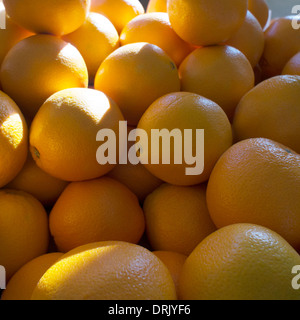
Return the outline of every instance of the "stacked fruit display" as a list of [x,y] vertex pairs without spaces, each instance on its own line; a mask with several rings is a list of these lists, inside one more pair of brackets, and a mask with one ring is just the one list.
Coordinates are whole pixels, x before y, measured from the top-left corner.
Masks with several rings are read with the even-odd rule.
[[[296,270],[300,270],[300,36],[299,21],[293,16],[272,19],[265,0],[150,0],[146,9],[136,0],[3,0],[2,12],[6,13],[6,28],[0,31],[0,263],[5,268],[7,285],[1,296],[2,300],[215,300],[239,299],[300,300],[300,291]],[[154,132],[173,132],[169,145],[160,140],[158,151],[152,138]],[[163,163],[163,152],[169,155],[169,163]],[[184,139],[176,140],[178,131]],[[112,140],[116,150],[110,149]]]

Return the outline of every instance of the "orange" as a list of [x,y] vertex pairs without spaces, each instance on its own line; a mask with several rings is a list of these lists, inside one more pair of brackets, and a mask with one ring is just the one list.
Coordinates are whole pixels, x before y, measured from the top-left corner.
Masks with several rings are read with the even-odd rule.
[[235,109],[242,96],[254,87],[255,79],[253,69],[249,61],[244,54],[234,47],[224,45],[198,48],[185,58],[179,69],[179,73],[181,78],[182,90],[196,93],[214,101],[222,107],[230,120],[231,120]]
[[18,270],[13,276],[8,283],[1,297],[1,300],[30,300],[33,292],[38,282],[43,275],[64,253],[54,252],[52,253],[47,253],[37,257],[27,263]]
[[91,12],[81,27],[61,38],[67,42],[69,42],[77,48],[81,54],[87,66],[90,83],[93,83],[95,75],[100,65],[105,58],[117,48],[119,47],[119,35],[113,24],[104,16],[100,14]]
[[96,158],[97,148],[103,144],[96,141],[97,133],[102,129],[110,129],[118,136],[119,121],[124,119],[117,105],[108,96],[101,92],[93,89],[85,88],[72,88],[60,91],[52,95],[42,106],[38,112],[31,126],[30,135],[30,145],[31,153],[38,166],[47,173],[59,179],[67,181],[78,181],[91,179],[99,177],[110,171],[116,165],[111,163],[99,164]]
[[191,45],[184,41],[176,34],[171,25],[169,19],[168,14],[164,12],[154,12],[140,15],[131,20],[124,28],[120,36],[121,45],[137,42],[147,42],[156,45],[165,51],[175,63],[178,66],[187,55],[194,49]]
[[242,52],[246,56],[253,67],[254,67],[258,64],[263,53],[264,47],[264,34],[262,29],[258,21],[253,14],[249,11],[247,11],[247,14],[243,24],[233,36],[228,40],[224,44],[234,47]]
[[39,168],[29,152],[25,163],[22,169],[14,179],[10,183],[5,186],[7,188],[24,191],[31,194],[38,200],[46,207],[49,207],[53,205],[68,183],[67,182],[53,177],[45,172]]
[[169,270],[174,282],[177,294],[178,296],[179,290],[178,288],[179,284],[179,278],[184,264],[187,258],[188,257],[184,255],[176,252],[166,251],[153,251],[153,255],[154,254],[165,264],[168,269]]
[[283,69],[282,73],[283,75],[287,74],[292,75],[299,75],[300,77],[300,52],[299,52],[296,54],[288,61]]
[[167,5],[167,12],[168,12],[171,24],[176,33],[185,41],[197,46],[204,46],[220,44],[229,39],[238,29],[242,24],[245,18],[247,10],[247,0],[229,0],[225,1],[213,0],[168,0]]
[[216,229],[210,217],[206,203],[206,185],[188,187],[176,186],[168,184],[163,184],[147,197],[143,205],[146,221],[146,229],[147,237],[154,251],[171,251],[187,255],[189,255],[198,244],[208,235]]
[[1,153],[0,162],[0,188],[4,186],[15,178],[15,177],[21,170],[26,160],[28,152],[28,128],[22,113],[18,107],[12,99],[0,90],[0,155]]
[[179,297],[183,300],[300,300],[299,291],[292,288],[291,281],[293,277],[291,271],[294,266],[300,264],[300,256],[283,238],[273,231],[262,226],[251,224],[234,224],[218,230],[210,235],[200,243],[187,259],[184,265],[179,282]]
[[[33,35],[32,33],[16,24],[7,15],[6,18],[6,28],[0,30],[0,65],[1,65],[6,55],[11,48],[16,44],[23,39]],[[2,12],[1,7],[0,8],[0,12]]]
[[135,243],[139,241],[143,234],[145,227],[144,215],[137,198],[128,188],[119,182],[107,177],[81,182],[74,182],[68,185],[53,207],[49,219],[50,231],[59,250],[59,251],[66,252],[78,246],[93,242],[111,240],[117,240]]
[[241,100],[237,108],[233,123],[233,130],[236,141],[249,138],[262,137],[271,139],[283,144],[297,152],[300,153],[300,134],[299,130],[300,116],[300,76],[281,75],[273,77],[262,82],[246,94]]
[[107,176],[116,180],[122,183],[128,187],[138,198],[140,203],[143,203],[146,197],[159,186],[163,183],[160,179],[156,177],[152,174],[140,163],[136,164],[132,164],[129,162],[126,164],[119,164],[112,170],[107,174]]
[[273,230],[286,239],[298,251],[300,247],[300,199],[299,195],[300,185],[300,156],[287,147],[268,139],[262,138],[252,138],[236,143],[223,154],[212,171],[207,188],[207,203],[211,218],[218,228],[235,223],[252,223],[264,226]]
[[[147,195],[153,191],[164,182],[150,173],[141,163],[133,164],[127,159],[127,163],[125,164],[118,163],[115,168],[110,171],[107,176],[112,178],[122,183],[128,187],[138,198],[140,203],[142,204]],[[127,152],[129,152],[130,148],[135,144],[128,140],[127,147]],[[134,127],[128,127],[128,133],[135,129]]]
[[53,34],[58,36],[72,32],[83,24],[90,8],[90,0],[42,0],[44,1],[36,0],[3,0],[7,13],[16,23],[29,30],[36,33],[44,33]]
[[169,271],[160,259],[147,249],[138,245],[119,241],[111,241],[109,242],[98,242],[79,247],[67,253],[46,272],[40,280],[35,288],[32,296],[32,300],[176,300],[176,295],[175,286]]
[[48,246],[49,239],[48,226],[48,217],[46,211],[39,201],[29,194],[24,192],[10,189],[2,189],[0,192],[0,263],[6,270],[7,280],[26,263],[42,254],[46,253]]
[[117,49],[103,61],[96,75],[94,87],[98,90],[102,91],[112,98],[119,106],[125,118],[130,126],[136,126],[141,116],[153,101],[165,94],[180,90],[180,82],[177,68],[175,64],[163,50],[157,46],[152,44],[142,42],[140,43],[134,43],[125,45]]
[[266,27],[268,22],[270,13],[269,12],[269,7],[266,1],[264,0],[248,0],[248,9],[256,18],[260,24],[263,30]]
[[25,117],[31,120],[34,116],[40,107],[49,96],[60,90],[73,87],[87,87],[88,83],[88,74],[86,65],[79,51],[72,45],[54,36],[48,35],[35,35],[24,39],[17,43],[7,54],[2,64],[0,74],[3,91],[9,95],[18,105],[24,114]]
[[144,13],[145,11],[143,6],[139,0],[91,0],[91,11],[99,13],[105,15],[114,25],[120,34],[126,24],[135,17],[139,15]]
[[[149,142],[142,138],[139,142],[140,148],[145,151],[140,153],[140,160],[146,168],[154,175],[160,179],[171,184],[180,185],[195,185],[207,181],[212,169],[222,153],[232,145],[232,132],[230,123],[224,111],[214,102],[196,94],[188,92],[174,92],[161,97],[151,104],[142,117],[139,122],[138,127],[146,132]],[[161,142],[151,138],[153,133],[166,137]],[[201,137],[198,130],[204,130],[204,146],[202,147]],[[170,145],[168,147],[168,137]]]
[[147,13],[154,12],[167,12],[167,0],[149,0],[148,4],[147,5],[146,11]]
[[269,78],[281,74],[283,69],[285,65],[294,55],[300,51],[300,32],[292,27],[292,19],[295,19],[295,16],[288,16],[275,19],[271,22],[269,26],[265,31],[265,46],[263,55],[260,63],[263,70],[264,78]]

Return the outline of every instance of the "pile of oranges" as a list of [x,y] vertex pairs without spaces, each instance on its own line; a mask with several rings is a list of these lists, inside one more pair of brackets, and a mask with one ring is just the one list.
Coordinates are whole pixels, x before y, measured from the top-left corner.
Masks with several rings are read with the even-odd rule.
[[[293,284],[293,267],[300,264],[300,30],[293,26],[294,16],[272,19],[265,0],[150,0],[147,9],[137,0],[3,0],[2,12],[6,11],[6,28],[0,31],[0,263],[5,268],[7,284],[1,295],[2,300],[216,300],[238,299],[300,300],[300,292]],[[150,135],[151,129],[204,129],[204,169],[200,175],[187,175],[185,169],[192,163],[136,163],[98,163],[96,153],[102,142],[96,138],[100,129],[111,129],[119,140],[128,139],[118,133],[120,121],[128,121],[128,136],[135,128],[142,129]],[[117,156],[132,149],[130,141],[125,149],[117,149]]]

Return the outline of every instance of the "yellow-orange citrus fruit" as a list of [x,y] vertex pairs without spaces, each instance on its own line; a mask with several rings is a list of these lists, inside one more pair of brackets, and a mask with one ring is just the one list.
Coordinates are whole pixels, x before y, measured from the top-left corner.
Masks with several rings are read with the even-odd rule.
[[293,28],[292,23],[296,16],[289,16],[287,17],[283,17],[277,18],[273,20],[265,31],[265,43],[264,52],[260,63],[263,70],[264,78],[269,78],[281,74],[283,69],[285,65],[294,55],[300,51],[300,34],[299,30]]
[[0,188],[4,186],[16,177],[15,176],[21,171],[26,159],[28,152],[28,130],[26,122],[21,111],[12,99],[0,90],[0,166]]
[[263,138],[251,138],[236,143],[223,154],[212,171],[207,188],[207,203],[211,218],[218,228],[234,223],[253,223],[267,227],[282,235],[297,251],[300,247],[300,199],[299,195],[300,185],[300,156],[285,146],[271,140]]
[[179,283],[179,278],[184,264],[187,258],[187,256],[176,252],[166,251],[153,251],[153,255],[154,254],[165,264],[168,269],[169,270],[174,282],[176,290],[178,297],[179,289],[178,290]]
[[300,256],[282,237],[272,230],[258,225],[242,223],[243,224],[233,224],[220,229],[210,235],[200,243],[187,259],[183,267],[179,283],[179,297],[183,300],[299,300],[300,296],[298,291],[293,288],[291,282],[294,275],[290,273],[294,266],[300,264]]
[[138,198],[140,203],[143,203],[146,197],[159,186],[163,183],[160,179],[156,177],[152,174],[140,163],[136,164],[132,164],[129,162],[126,164],[119,164],[112,170],[106,175],[122,183],[128,187]]
[[72,32],[83,24],[90,9],[90,0],[41,0],[3,0],[7,13],[16,23],[33,32],[38,33],[42,33],[53,34],[58,36]]
[[99,13],[105,15],[114,25],[120,34],[126,24],[135,17],[139,15],[144,13],[145,11],[143,6],[139,0],[91,0],[91,11]]
[[68,182],[58,179],[48,174],[39,168],[36,163],[33,159],[30,152],[28,152],[27,159],[22,169],[14,179],[4,187],[10,189],[21,190],[31,194],[38,200],[46,207],[49,207],[53,205],[66,186],[67,186]]
[[147,5],[146,11],[147,13],[154,12],[167,12],[167,0],[149,0],[148,4]]
[[300,51],[296,54],[288,61],[283,69],[282,74],[285,75],[299,75],[300,77]]
[[147,42],[156,45],[165,51],[175,63],[178,67],[182,61],[190,52],[195,48],[183,40],[176,34],[171,25],[169,19],[168,14],[163,12],[154,12],[152,13],[146,13],[138,16],[133,19],[124,27],[120,36],[121,45],[137,42]]
[[[23,39],[33,35],[33,33],[32,33],[13,22],[10,17],[6,16],[6,24],[5,29],[0,29],[0,63],[1,65],[4,59],[4,58],[10,49],[16,44]],[[0,12],[2,12],[1,8]]]
[[72,88],[60,91],[52,95],[42,106],[38,112],[31,126],[30,135],[30,147],[32,155],[38,166],[47,173],[59,179],[67,181],[78,181],[91,179],[99,177],[110,171],[115,165],[111,163],[99,164],[96,158],[97,149],[104,143],[97,142],[96,137],[99,130],[104,129],[110,129],[118,136],[119,121],[123,120],[123,116],[115,102],[102,92],[93,89],[85,88]]
[[206,204],[206,185],[186,187],[164,184],[159,187],[146,198],[143,208],[146,220],[146,233],[153,250],[171,251],[187,255],[189,255],[193,250],[207,235],[216,230],[216,228],[211,219]]
[[14,273],[26,263],[42,254],[46,253],[48,246],[49,239],[48,226],[48,217],[44,208],[40,202],[32,196],[24,192],[10,189],[1,189],[0,194],[0,263],[6,270],[7,281]]
[[75,87],[87,87],[88,83],[88,74],[86,65],[79,51],[72,45],[52,35],[39,34],[24,39],[18,42],[7,54],[2,64],[0,74],[3,91],[9,95],[18,105],[26,118],[32,120],[37,111],[47,98],[51,95],[60,90]]
[[243,53],[232,46],[223,45],[219,46],[202,47],[195,50],[187,56],[180,66],[179,71],[181,79],[181,86],[183,91],[193,92],[212,100],[222,107],[231,121],[235,108],[240,100],[248,91],[254,87],[255,82],[254,71],[249,61]]
[[61,259],[48,269],[38,283],[32,295],[32,300],[177,300],[175,286],[169,271],[162,261],[147,249],[138,245],[119,241],[104,241],[90,244],[77,248],[63,255]]
[[[180,185],[195,185],[207,181],[212,169],[222,153],[232,145],[232,132],[230,123],[225,113],[222,108],[212,101],[193,93],[187,92],[174,92],[161,97],[151,104],[139,121],[138,128],[147,133],[148,140],[142,139],[139,141],[140,149],[140,153],[139,157],[143,165],[154,175],[160,179],[171,184]],[[197,130],[204,129],[204,147],[201,143],[202,139]],[[151,137],[154,131],[155,136],[163,135],[166,137],[161,141]],[[176,136],[173,142],[172,135]],[[167,145],[169,138],[170,146]],[[185,129],[190,131],[185,133]]]
[[[106,175],[122,183],[128,187],[138,198],[141,204],[142,204],[147,195],[153,191],[164,182],[159,179],[149,172],[141,163],[134,164],[127,160],[126,164],[119,163]],[[127,141],[127,152],[129,153],[135,142]],[[137,129],[134,127],[128,127],[128,135],[132,130]]]
[[8,283],[1,297],[1,300],[30,300],[33,292],[38,282],[43,275],[63,254],[63,253],[58,252],[44,254],[35,258],[24,265],[14,274]]
[[256,18],[259,22],[263,30],[266,27],[268,22],[270,13],[269,11],[269,7],[266,1],[264,0],[248,0],[248,9]]
[[112,240],[119,240],[134,243],[138,243],[144,232],[145,226],[144,214],[136,196],[125,186],[117,181],[107,177],[87,181],[70,183],[63,192],[55,204],[50,214],[49,221],[50,231],[60,252],[66,252],[78,246],[93,242]]
[[165,94],[180,90],[180,81],[177,68],[173,61],[162,49],[155,45],[143,42],[124,45],[117,49],[103,61],[96,75],[94,87],[98,90],[102,91],[112,98],[119,106],[125,118],[130,126],[136,126],[141,116],[153,101]]
[[247,0],[229,0],[225,1],[213,0],[168,0],[167,5],[167,9],[172,27],[179,36],[187,42],[197,46],[203,46],[220,44],[229,39],[238,29],[242,24],[245,18],[247,10]]
[[93,83],[95,75],[100,65],[105,58],[117,48],[119,47],[119,35],[113,24],[104,16],[100,14],[91,12],[81,27],[61,38],[67,42],[69,42],[77,48],[81,54],[87,66],[90,83]]
[[300,133],[299,129],[300,117],[300,76],[281,75],[273,77],[262,82],[255,87],[244,96],[239,103],[233,121],[233,127],[234,137],[236,141],[257,137],[269,138],[283,144],[297,152],[300,153]]
[[234,47],[242,52],[247,58],[253,67],[254,67],[258,64],[263,53],[264,47],[264,34],[262,29],[259,23],[253,14],[249,11],[247,11],[247,14],[243,24],[233,36],[228,40],[224,44]]

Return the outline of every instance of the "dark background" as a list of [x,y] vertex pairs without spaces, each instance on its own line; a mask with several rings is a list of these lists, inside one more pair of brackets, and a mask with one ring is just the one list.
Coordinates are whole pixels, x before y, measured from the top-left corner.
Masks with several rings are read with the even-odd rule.
[[140,1],[143,5],[146,10],[147,7],[147,3],[148,5],[149,0],[140,0]]

